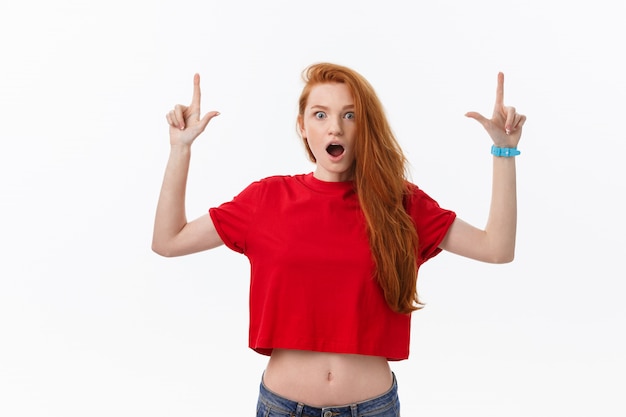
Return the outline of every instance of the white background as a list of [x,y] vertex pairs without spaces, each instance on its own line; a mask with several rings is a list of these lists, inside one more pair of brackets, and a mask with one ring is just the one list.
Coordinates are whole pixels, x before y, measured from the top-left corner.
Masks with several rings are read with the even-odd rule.
[[188,211],[190,219],[237,194],[249,182],[268,175],[312,171],[295,131],[296,101],[301,88],[300,71],[315,61],[332,61],[360,71],[374,85],[412,165],[412,180],[466,221],[482,226],[488,213],[491,167],[488,137],[477,123],[463,116],[469,109],[491,114],[498,70],[505,73],[505,101],[528,116],[518,156],[519,222],[516,262],[497,266],[478,263],[444,253],[422,267],[418,289],[428,307],[413,316],[411,359],[392,365],[399,379],[403,416],[626,416],[625,272],[624,135],[626,6],[620,1],[325,1],[119,1],[3,1],[0,7],[0,257],[0,416],[82,416],[252,416],[265,359],[247,348],[247,259],[225,248],[177,259],[163,259],[150,251],[153,215],[168,152],[166,113],[175,103],[189,103],[194,72],[202,75],[203,109],[222,111],[195,144],[188,191]]

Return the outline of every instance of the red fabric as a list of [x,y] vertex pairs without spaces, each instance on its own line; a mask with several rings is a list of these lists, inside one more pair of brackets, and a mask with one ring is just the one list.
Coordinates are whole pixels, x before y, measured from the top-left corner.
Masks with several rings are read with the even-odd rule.
[[[273,348],[282,348],[382,356],[392,360],[408,359],[410,335],[410,315],[394,313],[388,306],[374,276],[374,264],[368,241],[365,220],[351,182],[323,182],[308,174],[293,176],[274,176],[251,184],[231,201],[209,211],[218,232],[227,247],[248,256],[251,266],[249,347],[262,354],[269,355]],[[440,252],[439,245],[455,217],[454,212],[440,208],[438,204],[415,186],[406,207],[415,222],[420,242],[418,260],[419,265]]]

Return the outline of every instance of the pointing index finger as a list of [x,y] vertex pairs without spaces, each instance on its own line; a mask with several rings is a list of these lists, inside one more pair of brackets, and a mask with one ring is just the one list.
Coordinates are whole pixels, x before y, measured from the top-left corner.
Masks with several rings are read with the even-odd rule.
[[503,105],[504,101],[504,75],[501,71],[498,74],[498,80],[496,94],[496,106],[499,108]]
[[190,106],[195,108],[200,109],[200,101],[201,97],[200,84],[200,75],[196,73],[194,76],[193,84],[194,82],[192,101]]

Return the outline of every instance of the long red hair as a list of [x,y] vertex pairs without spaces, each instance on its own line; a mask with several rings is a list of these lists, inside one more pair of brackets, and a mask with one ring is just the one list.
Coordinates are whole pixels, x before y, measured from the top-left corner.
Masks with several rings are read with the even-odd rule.
[[[376,267],[376,277],[383,291],[387,303],[395,311],[401,313],[409,313],[421,307],[417,295],[417,254],[418,238],[413,221],[405,210],[404,200],[410,188],[406,178],[406,159],[390,127],[382,105],[373,88],[365,78],[350,68],[330,63],[320,63],[309,66],[302,74],[305,84],[299,100],[299,122],[302,120],[311,89],[316,85],[324,83],[344,83],[350,90],[354,100],[357,129],[357,139],[355,143],[354,184],[367,224],[369,241]],[[302,138],[311,161],[317,162],[305,138]]]

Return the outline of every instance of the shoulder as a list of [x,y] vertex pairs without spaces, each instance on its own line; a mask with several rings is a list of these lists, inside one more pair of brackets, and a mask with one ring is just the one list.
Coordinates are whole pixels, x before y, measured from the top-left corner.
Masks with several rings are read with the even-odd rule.
[[269,188],[292,187],[300,185],[305,181],[306,174],[297,174],[295,175],[275,175],[262,178],[252,183],[251,186],[259,186]]
[[451,212],[448,210],[441,208],[438,202],[415,184],[407,182],[407,193],[405,197],[405,205],[407,212],[414,216],[419,214],[423,215],[426,213],[430,213]]
[[406,185],[407,187],[406,198],[406,202],[407,206],[428,202],[436,202],[424,191],[420,187],[413,183],[407,181]]
[[254,181],[244,188],[237,197],[248,196],[254,195],[257,198],[268,193],[276,193],[282,190],[288,190],[300,186],[303,182],[304,174],[297,175],[275,175],[262,178]]
[[283,184],[288,183],[286,184],[292,183],[295,181],[300,181],[306,175],[302,174],[298,174],[294,175],[274,175],[259,179],[257,182],[261,183],[272,184]]

